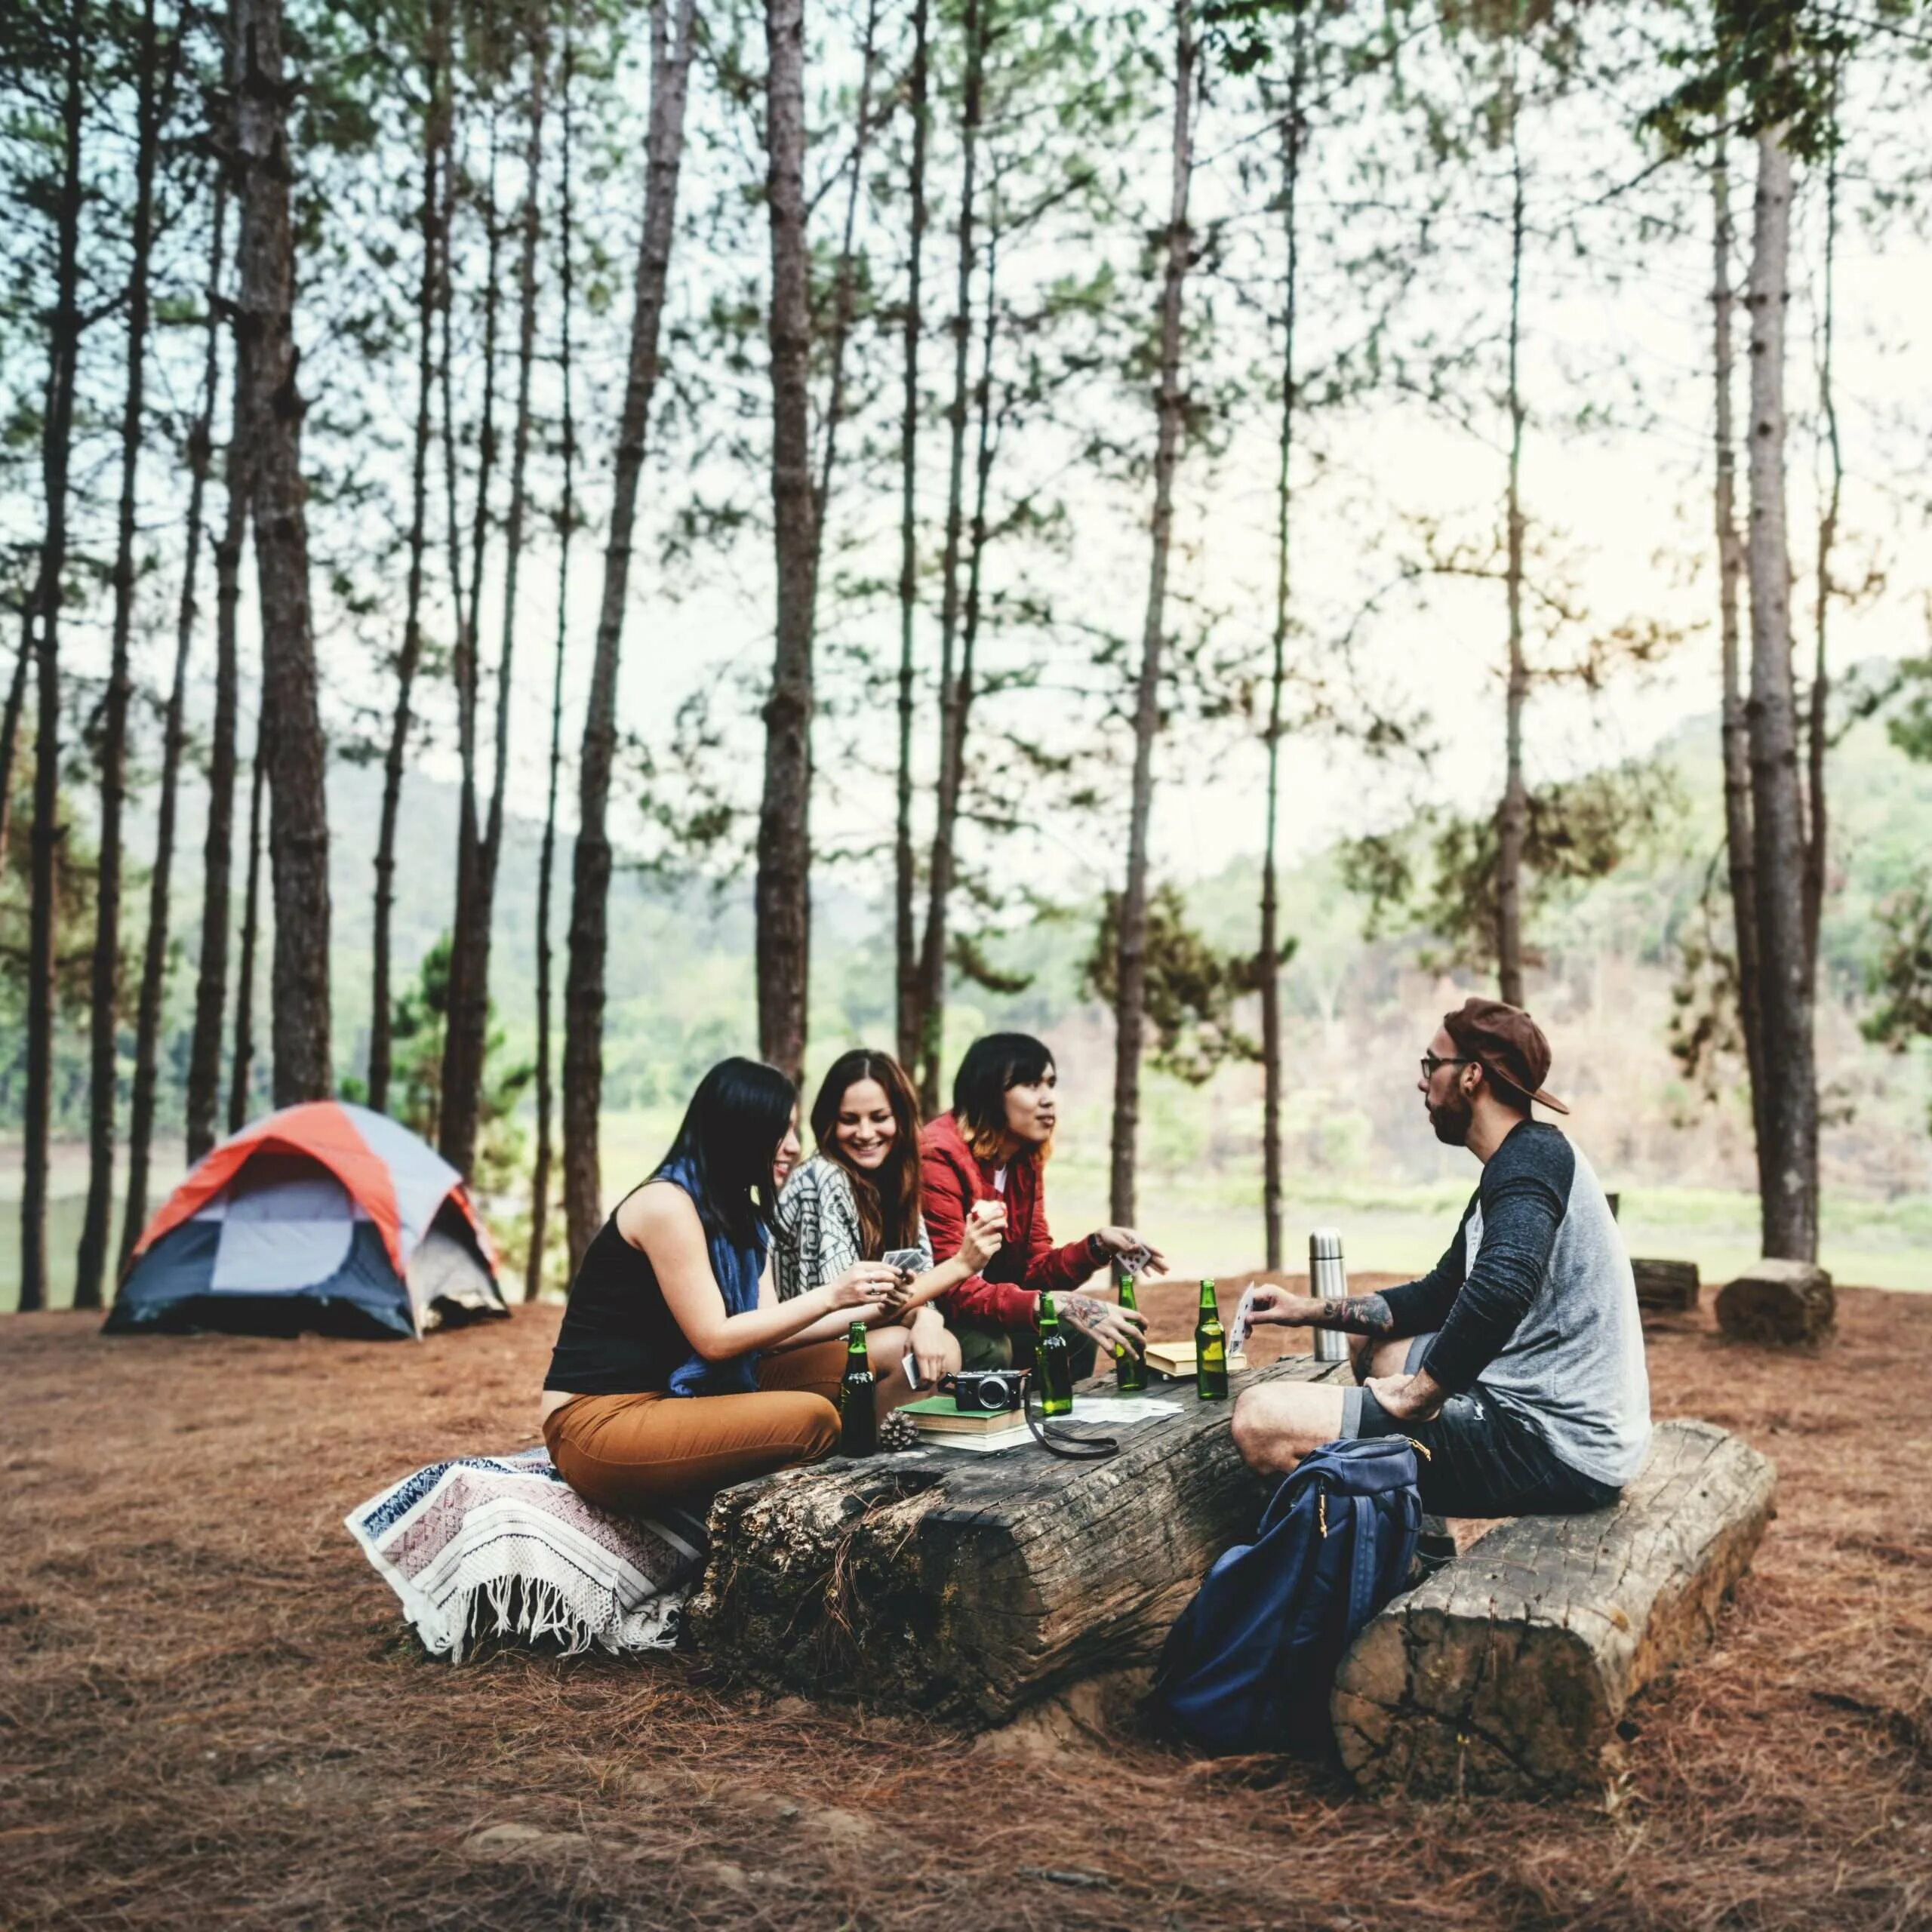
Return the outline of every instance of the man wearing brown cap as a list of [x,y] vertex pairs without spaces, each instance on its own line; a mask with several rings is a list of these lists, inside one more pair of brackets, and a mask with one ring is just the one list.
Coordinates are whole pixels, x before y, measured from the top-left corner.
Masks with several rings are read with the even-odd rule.
[[1498,1001],[1474,998],[1447,1015],[1422,1060],[1419,1088],[1437,1138],[1474,1153],[1484,1170],[1449,1248],[1427,1277],[1380,1294],[1329,1300],[1266,1286],[1257,1292],[1254,1321],[1338,1328],[1360,1339],[1352,1350],[1359,1387],[1272,1383],[1244,1392],[1232,1418],[1237,1443],[1250,1466],[1263,1474],[1285,1473],[1319,1444],[1338,1438],[1403,1434],[1429,1450],[1420,1478],[1424,1510],[1439,1515],[1497,1516],[1606,1508],[1641,1468],[1650,1441],[1648,1384],[1632,1269],[1614,1220],[1589,1163],[1556,1127],[1532,1118],[1533,1103],[1567,1112],[1542,1086],[1552,1060],[1547,1039],[1527,1012]]

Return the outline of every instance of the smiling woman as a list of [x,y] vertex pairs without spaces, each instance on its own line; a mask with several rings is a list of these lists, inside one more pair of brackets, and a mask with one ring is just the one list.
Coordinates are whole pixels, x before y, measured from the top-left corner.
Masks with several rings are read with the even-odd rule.
[[810,1115],[818,1152],[793,1174],[780,1198],[774,1254],[781,1300],[809,1293],[861,1262],[891,1262],[900,1273],[900,1292],[870,1318],[879,1325],[903,1324],[920,1381],[927,1384],[959,1367],[959,1350],[937,1306],[937,1298],[969,1279],[998,1249],[995,1217],[984,1216],[948,1262],[935,1267],[921,1208],[920,1123],[915,1095],[903,1067],[889,1054],[860,1048],[842,1055],[828,1070]]

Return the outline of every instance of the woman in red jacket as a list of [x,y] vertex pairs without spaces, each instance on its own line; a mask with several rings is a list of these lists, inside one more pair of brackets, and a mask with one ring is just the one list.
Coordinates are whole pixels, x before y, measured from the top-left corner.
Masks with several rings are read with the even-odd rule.
[[1144,1325],[1140,1316],[1078,1289],[1111,1257],[1143,1254],[1142,1269],[1164,1273],[1166,1260],[1132,1229],[1108,1226],[1063,1247],[1053,1244],[1043,1204],[1043,1168],[1057,1121],[1057,1075],[1051,1054],[1041,1041],[1021,1033],[985,1035],[970,1046],[955,1077],[952,1111],[929,1122],[922,1131],[922,1207],[934,1257],[943,1260],[958,1252],[969,1212],[980,1201],[1004,1204],[1003,1244],[980,1273],[940,1297],[949,1326],[960,1339],[964,1367],[980,1370],[1030,1364],[1040,1293],[1053,1292],[1060,1314],[1088,1340],[1074,1350],[1075,1374],[1091,1374],[1097,1344],[1111,1355],[1116,1343],[1142,1349]]

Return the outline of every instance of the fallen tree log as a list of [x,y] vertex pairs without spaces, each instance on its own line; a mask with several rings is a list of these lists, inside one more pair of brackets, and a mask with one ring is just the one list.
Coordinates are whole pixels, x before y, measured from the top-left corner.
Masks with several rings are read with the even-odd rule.
[[1518,1518],[1489,1532],[1464,1555],[1382,1611],[1361,1632],[1339,1671],[1331,1708],[1343,1761],[1365,1792],[1432,1796],[1534,1795],[1596,1787],[1615,1770],[1621,1754],[1618,1727],[1631,1700],[1709,1636],[1720,1602],[1747,1568],[1773,1509],[1775,1467],[1737,1438],[1703,1421],[1674,1421],[1657,1429],[1650,1463],[1614,1510],[1587,1515]]
[[1718,1292],[1716,1311],[1720,1331],[1735,1340],[1784,1346],[1816,1343],[1833,1326],[1836,1298],[1829,1275],[1814,1263],[1767,1258],[1760,1260]]
[[[1097,1463],[1056,1460],[1030,1441],[989,1457],[928,1447],[922,1454],[816,1464],[725,1490],[715,1500],[709,1520],[710,1558],[700,1591],[685,1607],[685,1639],[732,1675],[784,1692],[851,1699],[977,1727],[1000,1723],[1030,1702],[1088,1675],[1149,1663],[1214,1557],[1253,1529],[1268,1489],[1243,1466],[1228,1428],[1232,1403],[1198,1403],[1189,1385],[1175,1386],[1179,1417],[1120,1427],[1121,1453]],[[1235,1389],[1272,1379],[1348,1381],[1347,1367],[1302,1356],[1234,1377]]]
[[1639,1309],[1650,1312],[1690,1312],[1697,1309],[1701,1287],[1697,1263],[1660,1260],[1632,1258],[1632,1266]]

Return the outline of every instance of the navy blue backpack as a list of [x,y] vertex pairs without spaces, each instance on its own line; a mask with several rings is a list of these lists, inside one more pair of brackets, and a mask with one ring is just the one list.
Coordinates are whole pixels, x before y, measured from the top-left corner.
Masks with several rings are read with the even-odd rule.
[[1315,1745],[1327,1736],[1330,1687],[1341,1659],[1360,1628],[1407,1583],[1421,1522],[1416,1447],[1401,1436],[1330,1441],[1307,1457],[1280,1485],[1263,1515],[1253,1543],[1232,1546],[1217,1561],[1168,1635],[1155,1677],[1151,1700],[1155,1710],[1198,1745],[1219,1752],[1269,1752]]

